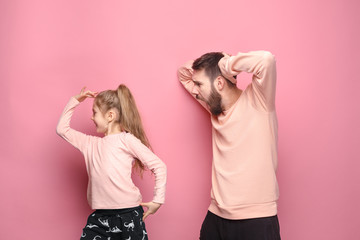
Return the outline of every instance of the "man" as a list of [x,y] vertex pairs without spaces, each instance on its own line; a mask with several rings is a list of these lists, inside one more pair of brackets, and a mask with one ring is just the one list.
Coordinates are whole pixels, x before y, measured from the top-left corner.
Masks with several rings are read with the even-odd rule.
[[[178,70],[178,77],[183,86],[211,113],[213,156],[211,201],[209,209],[201,228],[200,235],[201,240],[276,240],[281,239],[277,214],[278,185],[276,179],[277,157],[277,120],[275,108],[276,71],[275,57],[268,51],[255,51],[247,53],[239,53],[235,56],[230,56],[219,52],[207,53],[194,61],[190,61]],[[253,74],[252,81],[243,91],[236,86],[236,75],[242,72],[247,72]]]

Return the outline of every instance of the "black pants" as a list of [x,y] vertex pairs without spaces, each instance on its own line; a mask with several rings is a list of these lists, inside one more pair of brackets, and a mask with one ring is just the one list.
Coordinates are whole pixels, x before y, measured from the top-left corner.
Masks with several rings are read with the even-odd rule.
[[278,220],[277,216],[250,219],[240,220],[231,220],[222,218],[208,211],[202,226],[200,233],[200,240],[280,240],[280,229]]
[[88,218],[87,223],[82,233],[81,240],[144,240],[148,240],[147,233],[145,228],[145,224],[142,220],[143,214],[144,213],[143,209],[140,205],[139,207],[123,209],[107,210],[97,210],[91,214]]

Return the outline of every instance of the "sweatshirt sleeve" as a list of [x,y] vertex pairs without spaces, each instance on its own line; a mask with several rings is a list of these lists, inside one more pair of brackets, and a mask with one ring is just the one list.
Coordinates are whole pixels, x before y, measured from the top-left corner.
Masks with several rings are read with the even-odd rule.
[[199,103],[210,113],[209,108],[205,102],[200,100],[196,98],[195,94],[192,93],[195,83],[194,83],[192,78],[193,72],[192,65],[194,61],[192,60],[190,60],[178,69],[177,75],[180,82],[183,86]]
[[147,147],[136,137],[129,133],[130,134],[126,134],[126,145],[129,151],[134,157],[138,159],[150,170],[154,173],[155,177],[155,182],[153,202],[163,204],[165,201],[165,196],[167,176],[167,169],[165,164]]
[[57,134],[78,149],[83,153],[91,140],[91,136],[89,136],[83,133],[77,131],[71,128],[70,127],[70,122],[75,108],[79,105],[79,101],[72,97],[69,101],[64,110],[59,120],[56,130]]
[[275,102],[276,80],[276,61],[274,56],[270,52],[266,51],[252,51],[254,52],[243,53],[239,53],[234,56],[226,56],[222,58],[219,62],[219,66],[223,75],[229,79],[233,76],[237,75],[242,72],[253,73],[252,81],[252,85],[254,96],[255,104],[260,107],[267,111],[271,111],[275,109]]

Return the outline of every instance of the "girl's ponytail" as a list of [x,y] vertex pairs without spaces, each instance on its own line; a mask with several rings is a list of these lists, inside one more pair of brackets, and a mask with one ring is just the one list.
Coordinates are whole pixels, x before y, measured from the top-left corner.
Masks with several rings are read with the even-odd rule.
[[[136,105],[135,100],[132,95],[129,89],[122,83],[117,89],[117,94],[120,101],[119,108],[120,117],[119,121],[121,126],[125,131],[129,132],[139,139],[141,142],[149,148],[151,148],[147,137],[144,130],[139,112]],[[139,170],[141,176],[145,168],[144,164],[138,159],[135,159],[134,169]]]

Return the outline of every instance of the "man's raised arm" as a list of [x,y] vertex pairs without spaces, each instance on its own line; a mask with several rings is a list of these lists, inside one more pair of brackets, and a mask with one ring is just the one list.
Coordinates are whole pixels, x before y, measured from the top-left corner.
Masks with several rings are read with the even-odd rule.
[[196,98],[196,96],[193,92],[193,89],[195,84],[192,78],[194,70],[192,68],[193,60],[191,60],[187,62],[182,66],[178,69],[178,78],[181,83],[184,87],[200,104],[209,112],[209,109],[206,103]]
[[266,51],[252,51],[254,52],[243,53],[239,53],[234,56],[225,55],[219,62],[219,66],[222,73],[225,77],[229,79],[233,79],[232,75],[233,76],[237,75],[241,72],[253,73],[252,83],[256,97],[259,101],[259,103],[264,109],[268,111],[272,111],[275,107],[276,76],[276,63],[275,58],[270,52]]

